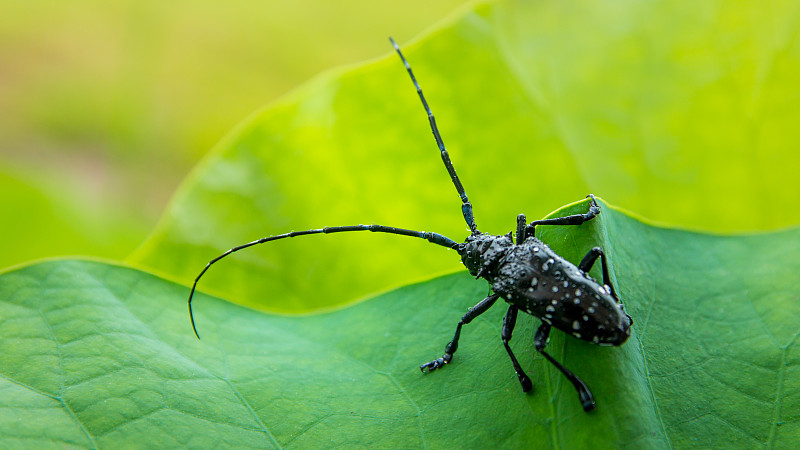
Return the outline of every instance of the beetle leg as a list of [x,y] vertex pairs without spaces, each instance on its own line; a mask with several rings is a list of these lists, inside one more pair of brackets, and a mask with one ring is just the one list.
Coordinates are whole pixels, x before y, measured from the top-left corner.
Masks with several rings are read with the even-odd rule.
[[589,209],[586,214],[578,214],[555,218],[537,220],[532,222],[526,227],[526,236],[535,236],[535,226],[540,225],[580,225],[596,217],[600,212],[600,208],[596,201],[594,195],[590,194],[586,197],[591,199]]
[[498,293],[487,297],[476,305],[469,309],[467,313],[462,318],[458,324],[453,339],[447,345],[443,356],[427,363],[421,365],[420,369],[423,373],[427,371],[430,372],[444,366],[450,362],[458,347],[458,343],[462,326],[469,323],[474,319],[489,309],[496,301],[499,297]]
[[566,368],[544,351],[549,335],[551,327],[548,323],[543,323],[536,332],[534,340],[535,348],[541,354],[551,363],[564,374],[567,378],[574,386],[578,393],[584,411],[588,412],[595,408],[595,402],[591,393],[583,381]]
[[610,279],[608,269],[606,257],[603,251],[600,247],[593,247],[586,255],[578,266],[579,269],[588,273],[591,269],[599,256],[601,261],[603,280],[604,285],[609,287],[611,295],[619,302],[619,300]]
[[504,319],[501,335],[502,340],[505,347],[512,362],[515,371],[522,386],[523,392],[529,392],[532,388],[532,382],[522,369],[509,345],[516,322],[518,308],[512,304],[508,310]]
[[[601,260],[603,279],[604,285],[608,287],[610,293],[620,306],[623,307],[622,303],[619,299],[616,293],[613,285],[610,279],[608,269],[606,257],[602,249],[598,247],[593,247],[586,255],[578,266],[580,270],[588,273],[599,256]],[[626,313],[631,325],[633,324],[633,319]]]
[[516,244],[519,245],[525,241],[526,237],[526,216],[523,214],[519,214],[517,220],[517,232],[516,236],[517,236]]

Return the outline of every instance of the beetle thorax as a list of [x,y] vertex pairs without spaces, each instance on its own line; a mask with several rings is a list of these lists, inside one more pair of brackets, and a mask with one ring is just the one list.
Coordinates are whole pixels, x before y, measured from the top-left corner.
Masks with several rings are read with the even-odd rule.
[[472,275],[476,277],[481,277],[491,281],[501,260],[506,256],[508,252],[514,245],[511,234],[498,236],[482,233],[472,235],[467,238],[465,243],[460,245],[458,249],[460,255],[463,263]]

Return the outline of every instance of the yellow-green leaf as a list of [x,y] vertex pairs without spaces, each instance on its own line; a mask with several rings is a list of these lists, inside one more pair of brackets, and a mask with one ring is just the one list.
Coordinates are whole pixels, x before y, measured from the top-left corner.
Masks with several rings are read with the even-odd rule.
[[[792,181],[800,168],[798,153],[800,47],[795,33],[800,7],[796,2],[713,2],[689,8],[680,2],[499,1],[477,7],[413,44],[402,44],[435,113],[453,162],[475,207],[476,221],[483,232],[504,233],[513,229],[518,212],[533,219],[591,192],[651,219],[684,226],[721,231],[775,229],[800,221],[800,186]],[[188,283],[211,258],[232,247],[267,235],[326,226],[375,223],[442,233],[459,241],[466,235],[458,198],[441,162],[422,108],[401,63],[388,44],[386,57],[357,68],[327,73],[272,106],[253,115],[229,135],[185,181],[153,236],[129,259],[134,264]],[[336,305],[376,292],[458,269],[453,256],[407,238],[354,235],[304,237],[251,249],[219,262],[202,282],[200,288],[239,303],[277,311],[307,311]]]

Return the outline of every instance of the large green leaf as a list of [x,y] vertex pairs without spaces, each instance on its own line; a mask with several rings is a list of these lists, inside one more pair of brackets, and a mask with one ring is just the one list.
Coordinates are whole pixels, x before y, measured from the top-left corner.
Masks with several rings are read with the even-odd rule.
[[[487,285],[460,273],[400,289],[334,312],[302,316],[269,315],[199,294],[194,305],[202,342],[193,337],[185,305],[187,288],[130,268],[85,261],[50,261],[4,273],[0,281],[0,439],[5,445],[25,447],[178,446],[387,447],[688,448],[794,448],[800,437],[800,302],[796,280],[800,265],[800,228],[763,235],[721,237],[650,226],[604,205],[601,216],[581,227],[539,227],[539,235],[572,261],[598,243],[607,250],[616,287],[635,321],[632,338],[621,348],[600,348],[554,331],[549,351],[588,383],[599,403],[596,412],[583,413],[571,384],[532,350],[532,329],[539,323],[528,315],[520,318],[512,345],[535,384],[534,392],[523,395],[499,338],[504,307],[500,304],[467,326],[453,364],[423,377],[416,365],[440,355],[463,311],[486,295]],[[585,210],[585,201],[558,214]]]
[[[405,49],[435,113],[452,158],[471,199],[480,229],[498,233],[511,230],[520,211],[534,218],[591,192],[654,220],[720,231],[772,229],[800,222],[799,185],[792,181],[800,168],[799,146],[800,52],[796,31],[800,6],[797,2],[706,2],[690,9],[682,2],[508,1],[478,6]],[[460,241],[465,235],[459,201],[440,160],[423,111],[405,71],[387,43],[387,57],[352,70],[326,74],[239,125],[184,182],[153,236],[128,261],[182,282],[192,279],[210,258],[235,245],[267,235],[324,226],[375,223],[440,232]],[[243,252],[216,265],[200,288],[240,303],[273,310],[304,311],[337,304],[374,292],[457,269],[452,255],[428,249],[427,244],[389,236],[340,235],[283,241]]]

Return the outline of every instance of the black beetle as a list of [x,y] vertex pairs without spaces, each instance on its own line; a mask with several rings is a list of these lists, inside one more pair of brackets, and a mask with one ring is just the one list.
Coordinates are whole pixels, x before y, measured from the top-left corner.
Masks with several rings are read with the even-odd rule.
[[[601,211],[594,197],[591,193],[588,213],[534,221],[528,224],[524,215],[520,214],[517,219],[516,244],[511,233],[504,235],[491,235],[479,231],[473,217],[472,206],[450,160],[429,107],[409,65],[395,41],[389,38],[410,76],[428,116],[431,129],[441,153],[441,157],[462,201],[462,213],[472,233],[463,244],[437,233],[410,230],[380,225],[363,225],[328,227],[287,233],[263,238],[232,248],[209,262],[196,278],[189,294],[188,305],[193,330],[199,339],[192,312],[191,302],[198,282],[212,264],[232,253],[254,245],[285,238],[314,234],[359,231],[380,232],[422,238],[432,243],[456,250],[470,273],[477,278],[483,278],[491,284],[493,293],[468,310],[458,323],[453,339],[447,344],[443,356],[419,366],[423,372],[435,370],[449,363],[457,349],[462,326],[489,309],[500,297],[510,304],[504,319],[501,336],[524,392],[532,390],[532,382],[520,366],[509,345],[519,310],[543,320],[534,337],[535,349],[563,373],[575,387],[584,410],[589,411],[595,408],[593,396],[583,381],[544,351],[552,326],[577,338],[603,346],[619,346],[628,339],[633,321],[624,311],[609,278],[607,261],[604,252],[598,247],[592,248],[577,266],[558,255],[535,236],[535,226],[540,225],[579,225],[594,218]],[[603,285],[593,279],[587,274],[599,256],[601,260]]]

